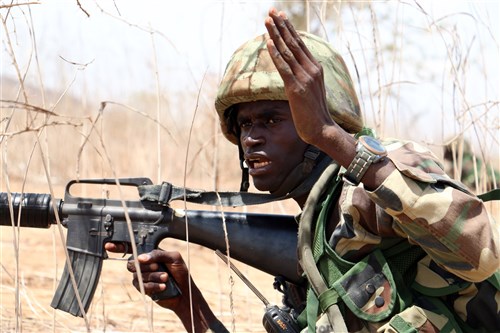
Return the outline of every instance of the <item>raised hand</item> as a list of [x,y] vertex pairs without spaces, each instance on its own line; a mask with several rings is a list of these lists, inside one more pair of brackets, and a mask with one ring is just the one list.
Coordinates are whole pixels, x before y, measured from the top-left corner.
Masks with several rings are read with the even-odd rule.
[[268,51],[284,82],[285,88],[296,129],[300,137],[307,143],[314,144],[318,141],[318,136],[324,128],[335,124],[328,112],[322,66],[313,56],[304,43],[297,32],[284,13],[271,8],[265,22],[270,38],[267,42]]

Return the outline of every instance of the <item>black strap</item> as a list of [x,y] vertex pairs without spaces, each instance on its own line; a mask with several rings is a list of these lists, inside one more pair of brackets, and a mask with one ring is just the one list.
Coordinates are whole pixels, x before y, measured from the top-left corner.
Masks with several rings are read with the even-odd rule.
[[247,192],[250,185],[248,168],[245,163],[244,158],[244,152],[242,148],[241,143],[238,143],[240,166],[242,173],[242,177],[240,185],[240,192]]
[[161,208],[168,205],[172,200],[185,200],[192,203],[233,207],[260,204],[274,201],[279,199],[269,194],[265,194],[242,192],[223,192],[196,190],[173,185],[167,182],[157,185],[141,185],[138,188],[142,203],[152,208],[156,207]]
[[477,196],[484,202],[485,202],[493,200],[500,200],[500,189],[494,189],[490,191],[479,195]]
[[333,161],[326,155],[324,155],[310,174],[302,183],[290,192],[279,196],[270,194],[243,192],[224,192],[197,190],[183,187],[179,187],[167,182],[157,185],[142,185],[138,186],[141,202],[148,208],[154,210],[160,210],[174,200],[185,200],[192,203],[208,205],[231,207],[235,207],[260,204],[292,198],[298,197],[306,193],[308,193],[323,171]]

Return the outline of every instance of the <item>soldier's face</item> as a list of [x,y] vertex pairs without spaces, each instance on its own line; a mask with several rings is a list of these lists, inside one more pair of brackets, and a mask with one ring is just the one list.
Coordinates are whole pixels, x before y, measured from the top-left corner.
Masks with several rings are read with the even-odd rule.
[[276,191],[296,165],[302,162],[307,145],[298,135],[295,129],[288,102],[284,101],[258,101],[238,104],[236,122],[240,130],[240,141],[243,148],[245,161],[249,168],[249,173],[253,180],[254,186],[259,190],[272,192]]

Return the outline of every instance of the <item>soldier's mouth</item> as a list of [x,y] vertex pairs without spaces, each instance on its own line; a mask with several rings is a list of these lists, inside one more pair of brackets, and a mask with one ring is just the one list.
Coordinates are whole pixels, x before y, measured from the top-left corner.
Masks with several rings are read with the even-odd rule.
[[262,156],[252,156],[254,157],[249,157],[245,159],[245,161],[249,168],[249,173],[253,176],[262,174],[268,172],[272,162],[266,158]]
[[250,160],[249,159],[248,163],[249,163],[249,167],[253,169],[259,169],[264,167],[272,163],[269,161]]

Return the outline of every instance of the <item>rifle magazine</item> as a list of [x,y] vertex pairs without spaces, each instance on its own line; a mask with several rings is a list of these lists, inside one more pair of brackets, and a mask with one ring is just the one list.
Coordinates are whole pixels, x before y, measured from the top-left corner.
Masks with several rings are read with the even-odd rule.
[[[91,254],[70,250],[68,249],[70,259],[75,278],[78,291],[85,313],[86,313],[89,307],[99,280],[103,258]],[[54,296],[51,303],[52,307],[69,313],[75,316],[83,317],[83,316],[70,276],[67,265],[66,265]]]

